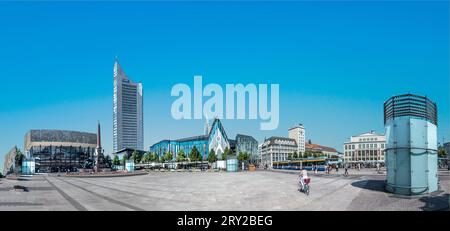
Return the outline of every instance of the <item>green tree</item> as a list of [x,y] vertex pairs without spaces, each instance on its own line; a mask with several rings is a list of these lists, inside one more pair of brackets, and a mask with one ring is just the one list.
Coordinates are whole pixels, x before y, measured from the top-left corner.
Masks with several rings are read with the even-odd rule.
[[214,150],[212,149],[211,149],[207,158],[208,162],[211,163],[215,162],[217,161],[217,157]]
[[177,162],[181,162],[184,161],[185,157],[186,158],[185,154],[183,150],[180,150],[178,153],[176,160]]
[[126,154],[124,154],[122,158],[121,163],[122,165],[126,165],[125,164],[128,159]]
[[3,173],[0,173],[0,178],[1,178],[5,177],[1,174]]
[[200,161],[202,160],[202,156],[201,155],[196,147],[197,146],[194,146],[191,151],[189,155],[190,162],[191,161]]
[[172,161],[173,157],[173,156],[172,152],[168,151],[170,152],[166,152],[164,156],[164,159],[169,162]]
[[152,153],[150,159],[150,161],[154,162],[158,162],[159,161],[159,157],[156,153]]
[[445,149],[441,144],[438,148],[438,157],[440,158],[444,158],[446,157],[446,153]]
[[227,157],[231,154],[231,150],[227,147],[226,147],[223,154],[222,155],[222,160],[227,160]]
[[247,161],[249,158],[249,156],[247,152],[239,152],[237,159],[241,162]]
[[110,156],[108,155],[106,155],[103,160],[105,165],[106,165],[106,168],[110,168],[112,164],[112,161]]
[[112,164],[115,165],[120,165],[120,161],[118,156],[116,155],[115,155],[112,161]]
[[15,165],[18,171],[21,171],[22,163],[25,157],[19,148],[16,145],[15,150],[16,154],[15,159]]
[[131,156],[131,160],[133,160],[135,164],[139,163],[141,159],[141,157],[138,152],[137,150],[134,150]]
[[298,154],[297,151],[294,151],[294,153],[292,155],[293,158],[296,159],[298,158]]

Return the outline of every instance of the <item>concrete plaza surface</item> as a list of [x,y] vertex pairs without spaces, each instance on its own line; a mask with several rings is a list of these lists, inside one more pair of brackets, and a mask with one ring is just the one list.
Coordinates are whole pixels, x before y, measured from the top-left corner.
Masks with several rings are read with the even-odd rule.
[[[440,172],[440,191],[429,195],[407,197],[394,195],[383,191],[383,183],[385,176],[372,174],[356,174],[348,176],[337,174],[323,175],[312,175],[311,192],[309,197],[298,191],[298,176],[294,174],[266,171],[229,173],[225,172],[151,172],[146,175],[122,177],[82,178],[42,175],[37,175],[30,177],[21,177],[21,180],[0,179],[0,210],[155,210],[257,210],[340,210],[413,210],[449,210],[450,176],[447,171]],[[26,191],[14,189],[14,185],[24,186]]]

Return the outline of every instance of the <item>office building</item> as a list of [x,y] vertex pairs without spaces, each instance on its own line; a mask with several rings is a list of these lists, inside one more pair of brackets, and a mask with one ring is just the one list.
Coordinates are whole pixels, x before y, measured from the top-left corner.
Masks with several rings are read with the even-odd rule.
[[231,142],[235,145],[231,144],[231,146],[235,146],[235,151],[233,151],[237,154],[241,153],[240,152],[249,154],[249,158],[250,162],[255,164],[259,162],[258,157],[258,144],[257,140],[252,137],[247,135],[237,134],[235,140]]
[[264,142],[260,145],[259,150],[259,155],[261,159],[261,163],[263,167],[273,169],[273,162],[282,161],[288,160],[289,154],[292,154],[298,150],[298,146],[296,140],[294,139],[282,137],[271,137],[264,140]]
[[117,57],[114,66],[114,85],[113,108],[113,151],[116,152],[125,148],[143,150],[143,142],[144,138],[143,133],[143,92],[142,83],[135,83],[129,79],[122,69],[118,62]]
[[301,124],[298,125],[293,127],[288,130],[288,136],[291,140],[292,139],[296,140],[297,146],[298,144],[297,153],[304,153],[306,149],[305,142],[305,129],[303,125]]
[[77,171],[82,168],[86,161],[94,161],[94,156],[97,146],[97,134],[91,133],[73,131],[53,130],[30,130],[25,136],[25,141],[24,148],[27,159],[31,159],[35,160],[36,172],[56,172]]

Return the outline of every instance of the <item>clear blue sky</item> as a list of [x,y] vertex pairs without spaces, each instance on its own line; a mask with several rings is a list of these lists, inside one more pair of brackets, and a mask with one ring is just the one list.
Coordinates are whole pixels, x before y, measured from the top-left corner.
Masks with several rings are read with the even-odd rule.
[[192,84],[194,75],[203,75],[203,83],[276,83],[280,84],[280,125],[277,131],[259,131],[259,121],[223,120],[229,136],[234,137],[238,133],[253,135],[259,142],[272,135],[287,136],[287,129],[294,124],[303,123],[307,130],[307,139],[342,150],[342,144],[352,135],[372,130],[383,133],[383,102],[391,96],[410,92],[428,96],[439,105],[439,140],[450,140],[449,109],[449,2],[332,1],[308,2],[168,2],[142,2],[128,3],[118,2],[76,3],[34,2],[0,2],[0,66],[2,87],[0,93],[0,157],[15,145],[23,148],[24,134],[30,129],[62,129],[95,132],[97,120],[101,120],[103,143],[108,154],[112,148],[113,59],[117,54],[123,69],[132,80],[144,82],[144,100],[145,148],[164,138],[179,138],[203,133],[203,120],[175,121],[170,115],[170,108],[174,98],[170,96],[171,87],[178,82]]

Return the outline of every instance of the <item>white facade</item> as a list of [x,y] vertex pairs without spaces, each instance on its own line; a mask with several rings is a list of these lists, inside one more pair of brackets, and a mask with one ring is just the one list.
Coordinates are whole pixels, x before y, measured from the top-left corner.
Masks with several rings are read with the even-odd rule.
[[285,161],[288,159],[288,155],[293,153],[297,151],[298,147],[295,139],[286,138],[282,137],[272,137],[267,139],[260,145],[258,149],[259,155],[261,159],[261,165],[269,167],[267,168],[272,168],[273,162],[280,161]]
[[122,149],[127,148],[143,150],[143,89],[141,83],[135,83],[130,80],[123,71],[116,58],[114,66],[114,86],[113,109],[113,151],[116,152]]
[[306,149],[305,148],[305,130],[303,125],[301,124],[298,125],[288,130],[288,135],[290,139],[294,139],[296,142],[298,146],[297,150],[297,153],[304,153]]
[[379,135],[372,131],[356,136],[351,137],[349,142],[344,143],[344,163],[353,163],[374,164],[378,162],[383,163],[385,162],[385,156],[386,140],[385,135]]

